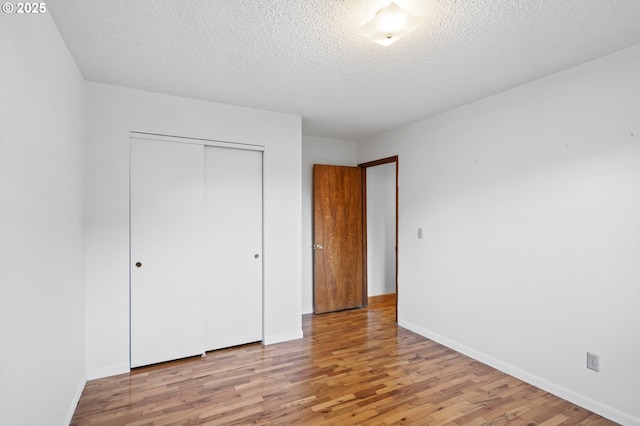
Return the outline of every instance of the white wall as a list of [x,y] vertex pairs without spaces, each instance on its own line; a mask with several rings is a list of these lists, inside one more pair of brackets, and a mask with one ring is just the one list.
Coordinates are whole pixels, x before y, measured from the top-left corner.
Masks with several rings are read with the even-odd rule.
[[82,198],[83,80],[49,15],[9,15],[2,13],[0,19],[0,382],[0,423],[7,425],[59,425],[69,422],[85,381],[84,301],[82,243]]
[[[640,45],[440,115],[390,132],[359,146],[359,162],[398,154],[400,163],[399,262],[399,318],[400,324],[625,424],[640,424],[640,362],[640,121]],[[586,351],[600,355],[600,373],[586,370]],[[417,240],[416,228],[424,228],[424,239]]]
[[366,168],[367,226],[367,285],[369,297],[379,295],[396,293],[396,260],[395,256],[396,230],[395,210],[396,206],[396,162]]
[[313,177],[312,173],[314,164],[324,164],[348,166],[357,166],[357,144],[353,142],[308,136],[303,136],[302,141],[302,309],[303,313],[313,313],[313,253],[311,247],[313,243],[313,212],[312,208],[313,202]]
[[128,371],[129,361],[129,186],[129,132],[134,131],[232,142],[264,145],[264,341],[268,344],[302,337],[300,280],[301,274],[301,117],[242,108],[92,83],[86,83],[87,118],[86,123],[87,143],[85,163],[86,188],[85,199],[85,253],[87,320],[87,366],[89,379]]

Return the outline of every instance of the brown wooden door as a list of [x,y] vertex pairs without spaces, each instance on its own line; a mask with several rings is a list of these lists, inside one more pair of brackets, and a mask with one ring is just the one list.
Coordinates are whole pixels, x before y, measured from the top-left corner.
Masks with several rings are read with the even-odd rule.
[[362,168],[356,167],[321,165],[314,165],[314,311],[316,314],[364,306],[365,302],[365,294],[363,274],[363,213]]

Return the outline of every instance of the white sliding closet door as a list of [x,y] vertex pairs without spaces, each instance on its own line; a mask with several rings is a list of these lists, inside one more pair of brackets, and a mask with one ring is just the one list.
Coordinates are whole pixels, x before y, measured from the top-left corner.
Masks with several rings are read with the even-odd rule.
[[203,353],[203,314],[204,192],[204,147],[200,145],[156,141],[131,138],[130,200],[131,300],[131,368]]
[[205,349],[210,350],[262,340],[262,151],[257,151],[216,147],[205,147],[205,242]]

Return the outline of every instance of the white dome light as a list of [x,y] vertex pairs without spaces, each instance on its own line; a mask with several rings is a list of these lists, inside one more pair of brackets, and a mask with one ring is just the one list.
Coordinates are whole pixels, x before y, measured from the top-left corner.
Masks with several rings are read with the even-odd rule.
[[411,32],[421,25],[424,21],[423,19],[411,14],[392,2],[385,8],[378,11],[373,19],[354,30],[355,33],[367,38],[383,46],[388,46]]

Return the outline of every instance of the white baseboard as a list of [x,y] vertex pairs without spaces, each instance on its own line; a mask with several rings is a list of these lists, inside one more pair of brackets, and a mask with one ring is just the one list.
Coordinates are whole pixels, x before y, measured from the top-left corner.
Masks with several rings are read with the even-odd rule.
[[269,345],[289,341],[303,338],[303,331],[301,330],[294,333],[288,333],[277,335],[268,336],[264,336],[263,345]]
[[629,426],[640,425],[640,419],[615,409],[551,382],[512,365],[504,362],[426,329],[406,321],[399,319],[398,324],[403,327],[414,332],[483,363],[570,402],[618,423]]
[[74,397],[68,410],[64,421],[63,422],[63,426],[68,426],[71,422],[76,409],[87,381],[87,377],[86,372],[82,377],[80,382],[74,395]]
[[127,364],[123,364],[102,368],[100,369],[88,370],[86,375],[88,380],[100,379],[101,378],[108,377],[116,375],[130,372],[130,366],[127,362]]
[[310,314],[314,312],[313,306],[307,306],[302,308],[302,314]]

